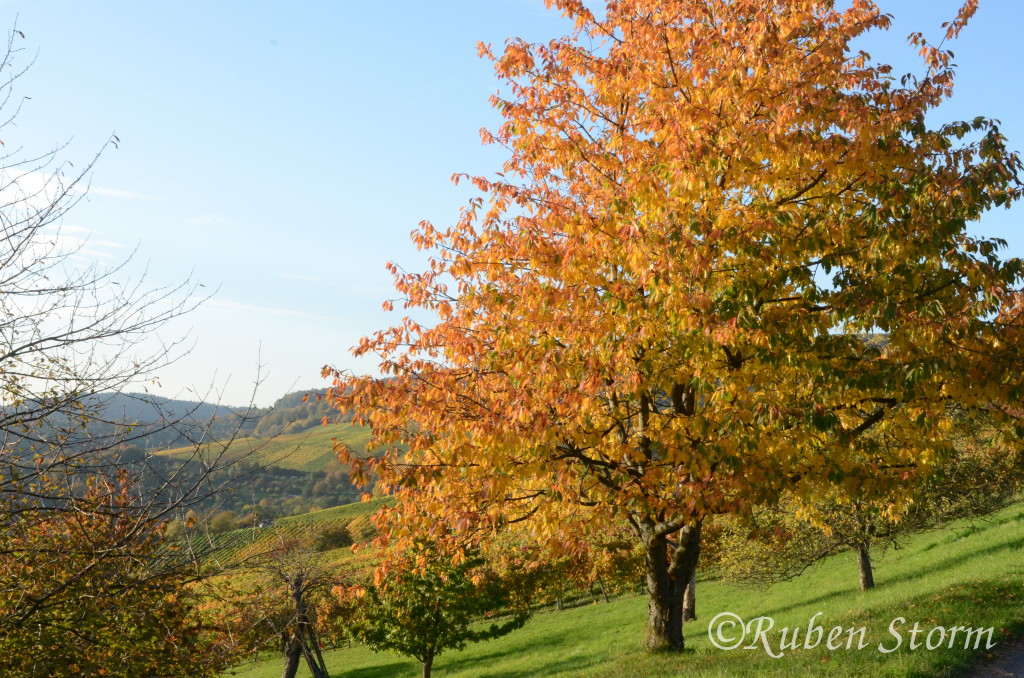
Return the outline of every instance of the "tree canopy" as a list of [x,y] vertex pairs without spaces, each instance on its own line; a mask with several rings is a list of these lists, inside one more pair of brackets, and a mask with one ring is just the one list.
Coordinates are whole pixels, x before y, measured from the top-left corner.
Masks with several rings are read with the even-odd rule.
[[[510,526],[572,553],[577,526],[595,521],[628,522],[646,551],[652,646],[682,647],[680,595],[694,568],[701,521],[711,514],[740,512],[783,495],[813,497],[839,487],[899,499],[949,452],[950,402],[1005,418],[1020,393],[1021,260],[1000,258],[1004,243],[968,228],[987,210],[1019,199],[1021,162],[989,118],[934,124],[934,110],[954,92],[951,53],[914,34],[923,60],[921,71],[901,78],[853,45],[865,32],[888,29],[891,18],[871,2],[856,0],[843,9],[827,0],[610,0],[600,15],[578,0],[550,0],[574,25],[569,35],[542,45],[511,39],[500,54],[481,44],[504,89],[491,100],[505,122],[482,137],[507,149],[509,158],[493,177],[467,177],[479,191],[448,229],[423,222],[412,238],[433,256],[423,273],[389,266],[410,317],[362,340],[355,353],[379,356],[382,378],[335,375],[333,402],[372,427],[381,458],[354,464],[357,478],[372,463],[383,488],[398,495],[383,539],[405,545],[420,537],[466,539]],[[970,0],[944,31],[952,40],[978,7]]]

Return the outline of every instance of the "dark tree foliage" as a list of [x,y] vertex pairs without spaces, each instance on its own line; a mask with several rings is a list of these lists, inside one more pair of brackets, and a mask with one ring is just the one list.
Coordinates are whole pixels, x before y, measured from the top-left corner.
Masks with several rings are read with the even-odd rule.
[[[429,678],[435,657],[448,649],[463,649],[467,643],[483,641],[505,635],[523,626],[530,616],[526,609],[510,609],[514,599],[509,584],[487,569],[482,559],[470,558],[456,564],[436,557],[420,571],[413,569],[396,573],[381,584],[367,587],[359,605],[359,614],[349,627],[354,636],[375,650],[390,650],[418,659],[423,665],[423,678]],[[501,621],[481,622],[496,613],[508,614]]]

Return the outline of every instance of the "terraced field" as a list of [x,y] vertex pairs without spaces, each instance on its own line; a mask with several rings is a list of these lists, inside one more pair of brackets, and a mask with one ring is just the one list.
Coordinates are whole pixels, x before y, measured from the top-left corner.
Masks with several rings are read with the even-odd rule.
[[320,528],[332,523],[346,523],[358,517],[372,515],[379,508],[393,501],[388,497],[378,497],[369,501],[353,503],[281,519],[276,524],[283,529],[291,530],[296,529],[309,529],[312,525]]
[[[282,435],[272,438],[242,438],[234,440],[228,450],[229,458],[247,457],[248,461],[259,464],[275,466],[302,471],[333,470],[338,464],[333,448],[335,441],[347,444],[358,453],[363,453],[370,434],[368,429],[345,423],[312,428],[298,433]],[[192,446],[166,450],[160,454],[172,456],[186,456],[194,453]],[[211,445],[203,450],[214,455],[222,451],[217,445]]]
[[[347,525],[358,519],[361,524],[368,525],[368,517],[386,503],[389,498],[376,498],[366,502],[359,502],[281,519],[266,527],[250,527],[214,535],[202,535],[194,537],[200,550],[223,562],[229,562],[249,553],[257,553],[270,550],[281,540],[305,540],[326,528]],[[337,549],[339,559],[351,553],[350,548]]]

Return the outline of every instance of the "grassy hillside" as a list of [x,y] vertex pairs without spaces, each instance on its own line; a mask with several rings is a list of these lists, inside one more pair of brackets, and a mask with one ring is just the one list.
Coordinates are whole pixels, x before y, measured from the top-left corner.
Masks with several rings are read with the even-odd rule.
[[[905,548],[877,557],[876,590],[859,592],[855,559],[848,552],[821,563],[796,580],[762,592],[736,588],[720,582],[701,582],[698,597],[699,620],[686,625],[687,651],[680,655],[648,654],[639,650],[646,612],[645,598],[633,596],[565,611],[538,614],[523,629],[504,638],[441,655],[435,663],[435,675],[464,678],[548,676],[592,676],[596,678],[687,676],[711,677],[754,676],[916,677],[963,675],[966,668],[981,655],[960,649],[908,650],[909,628],[916,621],[927,631],[936,626],[995,627],[995,640],[1005,642],[1010,636],[1024,634],[1024,505],[1018,503],[986,522],[959,526],[911,538]],[[817,623],[827,631],[834,627],[868,627],[868,648],[830,651],[821,644],[816,649],[789,651],[780,659],[769,658],[763,649],[724,651],[711,646],[707,632],[708,621],[722,611],[733,612],[748,621],[763,615],[774,617],[776,627],[801,627],[801,644],[809,620],[818,612]],[[377,654],[360,647],[329,652],[325,658],[334,678],[384,678],[419,675],[418,664],[394,654]],[[276,659],[237,668],[235,674],[247,678],[279,677],[282,663]],[[878,652],[879,642],[890,648],[896,640],[887,632],[892,619],[906,617],[903,646],[891,655]],[[778,636],[773,631],[767,635],[778,652]]]
[[[332,447],[335,440],[349,445],[358,452],[363,451],[369,438],[369,430],[364,428],[345,423],[326,426],[318,426],[296,433],[285,434],[270,438],[252,437],[236,439],[231,446],[231,455],[235,457],[246,456],[248,460],[259,464],[270,465],[307,472],[335,468],[338,463]],[[160,454],[180,457],[190,455],[194,451],[190,446],[166,450]]]

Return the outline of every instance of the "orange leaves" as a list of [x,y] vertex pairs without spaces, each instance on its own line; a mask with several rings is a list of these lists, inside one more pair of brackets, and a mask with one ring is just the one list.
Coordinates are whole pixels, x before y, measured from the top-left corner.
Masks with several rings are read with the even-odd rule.
[[[52,483],[46,504],[26,497],[19,500],[14,521],[8,520],[0,537],[0,671],[7,676],[68,675],[68,667],[77,664],[80,675],[151,675],[155,664],[165,676],[216,676],[227,662],[226,652],[209,648],[206,628],[196,614],[196,598],[187,586],[197,573],[176,557],[163,538],[165,524],[140,510],[131,479],[124,473],[112,478],[98,478],[72,495],[72,477],[44,479]],[[3,508],[9,510],[13,495],[6,495]]]
[[498,60],[496,67],[500,73],[512,78],[524,75],[534,68],[535,62],[529,45],[519,40],[509,40],[502,55]]
[[977,11],[979,4],[979,0],[966,0],[953,21],[942,25],[946,28],[945,39],[955,39]]
[[[890,20],[871,3],[859,0],[840,13],[827,1],[618,0],[599,21],[576,2],[553,2],[577,23],[574,33],[542,46],[511,41],[494,66],[511,95],[493,100],[505,123],[481,137],[510,149],[499,175],[468,178],[479,193],[445,232],[423,222],[412,239],[434,256],[422,274],[388,266],[407,308],[433,315],[430,324],[407,319],[360,342],[357,353],[378,355],[386,380],[354,379],[336,383],[333,401],[372,426],[376,447],[390,450],[372,469],[400,501],[384,519],[383,540],[406,547],[421,538],[474,542],[505,528],[578,550],[565,526],[629,519],[669,525],[772,501],[787,489],[808,497],[826,487],[888,493],[909,479],[880,469],[930,467],[942,454],[947,399],[970,405],[1009,400],[1024,387],[1012,366],[1021,359],[1019,309],[1009,311],[1022,272],[967,236],[964,225],[999,200],[1014,199],[1019,164],[985,120],[929,130],[920,123],[949,91],[952,75],[940,50],[927,52],[934,71],[897,89],[888,80],[889,67],[849,47],[866,30],[887,28]],[[988,133],[983,142],[961,132],[968,128]],[[966,4],[959,28],[975,9]]]

